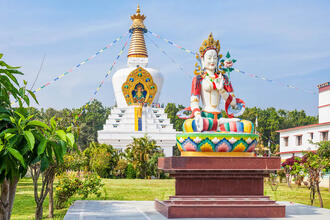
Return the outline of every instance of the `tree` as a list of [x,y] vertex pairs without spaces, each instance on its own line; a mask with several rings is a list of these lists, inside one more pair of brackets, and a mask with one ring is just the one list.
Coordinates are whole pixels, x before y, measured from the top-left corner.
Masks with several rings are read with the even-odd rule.
[[[330,141],[323,141],[315,144],[319,145],[318,146],[318,148],[317,152],[319,156],[320,156],[322,160],[326,160],[330,158]],[[327,164],[325,167],[325,168],[329,173],[330,165],[330,164]],[[328,190],[330,193],[330,181],[329,179],[329,185]]]
[[[77,143],[78,147],[82,150],[86,149],[91,143],[97,141],[97,131],[102,129],[102,128],[105,123],[107,118],[110,113],[110,108],[103,106],[101,102],[97,100],[93,100],[85,109],[85,105],[80,108],[76,109],[71,109],[65,108],[61,110],[57,110],[52,108],[44,109],[42,108],[39,112],[37,109],[33,109],[38,119],[46,123],[53,117],[55,116],[59,128],[65,128],[71,126],[76,131],[77,135]],[[80,117],[77,116],[80,115]]]
[[254,107],[252,108],[246,108],[244,112],[239,118],[249,120],[255,122],[258,117],[258,126],[255,128],[260,135],[261,141],[266,144],[269,143],[272,154],[277,150],[277,143],[279,143],[279,134],[275,131],[282,129],[290,128],[300,126],[317,123],[317,117],[311,116],[307,116],[304,111],[299,111],[295,110],[291,111],[282,110],[282,109],[277,110],[273,108],[262,109]]
[[127,146],[126,150],[125,151],[127,160],[131,163],[136,171],[137,178],[141,178],[143,179],[149,177],[147,176],[155,175],[154,171],[157,166],[158,157],[162,156],[164,155],[159,146],[156,145],[156,141],[151,139],[147,136],[143,136],[145,137],[137,138],[133,138],[133,142]]
[[[73,149],[75,141],[74,135],[70,132],[72,127],[68,127],[66,131],[59,129],[54,117],[50,121],[50,127],[44,124],[42,132],[35,134],[38,147],[34,153],[36,158],[32,163],[30,167],[31,174],[34,186],[34,195],[35,201],[37,206],[35,216],[36,220],[42,219],[43,213],[43,203],[48,193],[50,193],[50,216],[53,216],[53,185],[55,174],[59,164],[62,164],[64,155],[66,154],[69,147]],[[38,194],[38,181],[41,174],[42,178],[42,184],[39,196]]]
[[[110,108],[104,107],[101,102],[97,100],[93,100],[86,108],[83,114],[80,116],[79,120],[80,130],[79,137],[77,141],[77,144],[83,149],[87,148],[92,142],[97,142],[97,131],[102,129],[110,112]],[[78,110],[81,112],[82,108]]]
[[[19,129],[18,125],[22,125],[23,121],[16,120],[27,114],[27,110],[23,107],[23,103],[30,104],[30,100],[27,94],[28,92],[37,103],[37,101],[33,92],[29,90],[25,89],[26,83],[24,80],[24,87],[20,87],[20,86],[15,75],[24,75],[18,69],[18,67],[13,67],[7,64],[2,60],[3,54],[0,54],[0,182],[1,186],[0,203],[0,220],[5,220],[10,219],[18,181],[22,177],[26,174],[28,165],[34,160],[33,156],[33,152],[35,149],[33,132],[32,131],[37,129],[38,125],[31,120],[31,116],[28,117],[28,124],[24,125],[26,129],[24,130]],[[11,105],[11,98],[18,102],[19,107],[14,109]]]
[[[66,108],[61,110],[56,110],[52,108],[49,108],[45,110],[43,108],[39,111],[38,109],[34,108],[29,108],[30,112],[34,114],[36,119],[43,121],[45,123],[49,124],[50,127],[52,123],[56,125],[56,129],[59,130],[66,130],[68,127],[74,134],[74,139],[77,139],[79,132],[79,125],[76,123],[77,115],[74,111]],[[54,163],[52,166],[54,171],[49,175],[50,181],[48,185],[49,195],[49,217],[51,218],[53,217],[54,209],[54,197],[53,188],[54,184],[53,183],[55,175],[55,173],[59,172],[60,168],[58,163]]]
[[325,171],[325,167],[329,167],[330,159],[330,158],[322,158],[319,154],[312,152],[308,152],[304,154],[303,161],[304,161],[303,165],[308,175],[308,177],[310,185],[310,197],[311,205],[313,205],[315,198],[315,194],[317,191],[320,203],[320,207],[323,208],[323,202],[319,186],[320,181],[320,177]]
[[323,141],[315,144],[318,145],[318,149],[316,153],[314,152],[304,152],[303,158],[293,157],[286,160],[282,165],[290,174],[298,175],[308,174],[309,187],[310,191],[310,201],[312,206],[314,204],[315,196],[317,192],[320,204],[320,207],[323,208],[323,202],[322,197],[319,186],[320,178],[330,166],[330,141]]
[[167,113],[167,116],[170,120],[170,122],[177,131],[182,131],[182,126],[184,121],[183,119],[179,119],[176,115],[178,111],[185,108],[184,106],[180,105],[179,104],[177,108],[174,103],[168,103],[165,108],[165,113]]

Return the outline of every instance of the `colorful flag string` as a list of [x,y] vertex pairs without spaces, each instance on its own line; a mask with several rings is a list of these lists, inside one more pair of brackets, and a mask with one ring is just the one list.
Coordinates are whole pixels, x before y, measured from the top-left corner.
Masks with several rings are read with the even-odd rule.
[[147,35],[145,36],[151,41],[153,45],[161,51],[161,53],[162,53],[167,57],[169,58],[171,62],[175,64],[183,73],[185,73],[188,78],[191,79],[190,74],[184,71],[183,67],[181,66],[183,65],[178,64],[173,58],[168,55],[168,53],[166,53],[166,51],[160,47],[159,46],[156,42],[155,42]]
[[[74,66],[70,69],[67,71],[56,77],[51,81],[48,82],[44,84],[40,87],[34,90],[33,89],[33,93],[39,92],[42,89],[48,86],[52,83],[53,83],[72,72],[76,69],[80,67],[100,54],[106,50],[111,47],[116,43],[122,39],[123,37],[127,36],[128,32],[124,34],[117,38],[109,44],[107,45],[103,48],[99,50],[94,54],[88,58],[82,61],[78,64]],[[10,104],[18,103],[17,102],[19,101],[15,101]]]
[[[308,93],[317,94],[317,93],[310,90],[302,89],[299,88],[295,86],[286,84],[278,81],[276,80],[267,79],[266,77],[260,75],[254,74],[249,74],[236,68],[234,68],[234,71],[239,72],[243,74],[252,78],[260,79],[266,81],[279,84],[280,85],[283,87],[285,87],[298,90],[303,91]],[[185,48],[179,45],[172,41],[166,39],[158,34],[148,30],[148,32],[157,38],[163,40],[169,44],[178,48],[179,49],[183,50],[183,51],[191,54],[195,56],[197,54],[191,50]]]
[[285,87],[293,89],[299,90],[316,95],[317,93],[310,90],[302,89],[299,88],[295,86],[286,84],[279,81],[274,80],[270,79],[267,78],[261,75],[247,73],[244,71],[242,71],[236,68],[234,68],[234,71],[238,72],[244,75],[248,76],[252,78],[259,79],[270,82],[279,84],[280,85],[283,87]]
[[77,116],[79,117],[83,114],[85,110],[88,106],[95,98],[96,95],[104,83],[106,79],[107,78],[109,77],[115,65],[124,51],[127,45],[130,38],[131,38],[131,33],[120,51],[109,69],[104,77],[104,79],[100,82],[98,86],[94,92],[92,96],[87,103],[86,103],[81,111],[81,113]]
[[181,46],[180,46],[172,41],[168,40],[153,32],[148,30],[148,32],[157,38],[161,39],[173,46],[177,47],[177,48],[182,50],[195,56],[197,54],[191,50],[185,48]]

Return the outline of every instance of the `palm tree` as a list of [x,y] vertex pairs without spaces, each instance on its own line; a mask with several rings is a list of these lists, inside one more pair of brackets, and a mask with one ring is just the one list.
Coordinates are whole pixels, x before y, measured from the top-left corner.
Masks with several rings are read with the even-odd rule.
[[133,138],[133,143],[129,144],[127,149],[126,150],[127,157],[129,162],[132,163],[134,168],[135,168],[137,175],[138,178],[145,178],[149,176],[154,175],[154,167],[150,167],[151,158],[156,154],[160,155],[159,156],[163,155],[159,146],[156,145],[156,141],[151,139],[146,135],[144,137],[138,138]]

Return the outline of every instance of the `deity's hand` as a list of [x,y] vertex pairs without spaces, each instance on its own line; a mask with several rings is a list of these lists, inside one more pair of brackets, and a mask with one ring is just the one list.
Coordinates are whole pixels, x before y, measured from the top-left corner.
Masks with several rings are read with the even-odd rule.
[[222,77],[220,78],[215,79],[215,84],[217,89],[219,90],[223,89],[223,83],[224,85],[223,80],[223,78]]
[[196,114],[194,119],[196,124],[197,130],[199,132],[201,132],[203,129],[203,119],[200,114],[201,113],[197,114]]

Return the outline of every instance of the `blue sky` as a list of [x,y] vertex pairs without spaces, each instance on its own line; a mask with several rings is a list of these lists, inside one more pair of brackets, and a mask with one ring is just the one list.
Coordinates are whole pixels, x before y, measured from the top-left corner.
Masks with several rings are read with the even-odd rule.
[[[45,62],[35,86],[37,88],[61,74],[88,57],[127,31],[131,23],[129,16],[135,13],[137,3],[139,3],[143,14],[147,16],[145,23],[148,29],[184,47],[197,51],[202,41],[212,32],[215,38],[220,40],[222,54],[229,50],[232,56],[237,59],[236,67],[249,73],[259,74],[281,83],[288,84],[317,93],[316,85],[330,80],[330,1],[324,1],[281,0],[275,1],[239,0],[195,1],[189,0],[169,1],[92,1],[36,0],[32,1],[18,0],[0,0],[0,22],[1,26],[0,37],[0,52],[4,53],[4,59],[8,64],[21,66],[24,77],[31,85],[37,74],[42,58],[46,54]],[[126,38],[70,74],[37,93],[39,107],[60,109],[66,107],[80,107],[88,101],[116,57]],[[148,35],[146,41],[149,54],[149,66],[160,70],[164,76],[164,85],[160,98],[160,103],[174,102],[179,104],[188,105],[195,61],[194,56],[183,52],[165,42]],[[248,107],[273,107],[291,110],[295,109],[304,110],[310,115],[317,115],[318,95],[284,87],[278,84],[248,77],[239,73],[232,73],[232,81],[236,95],[245,101]],[[107,106],[114,105],[114,97],[111,82],[108,78],[96,97]],[[153,40],[183,67],[184,73],[153,45],[149,38]],[[126,66],[127,49],[116,66],[115,70]]]

